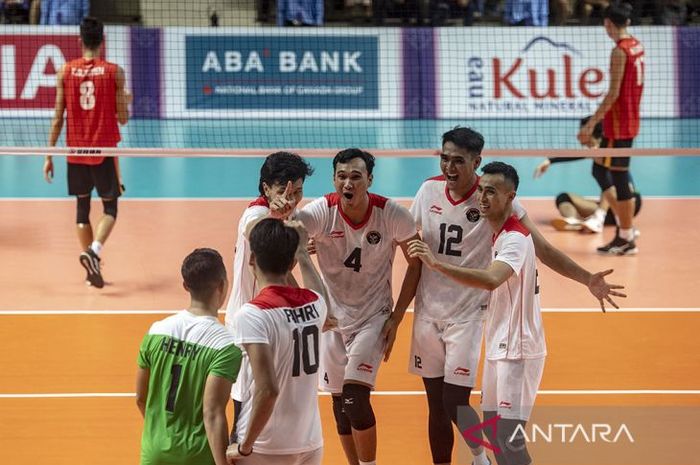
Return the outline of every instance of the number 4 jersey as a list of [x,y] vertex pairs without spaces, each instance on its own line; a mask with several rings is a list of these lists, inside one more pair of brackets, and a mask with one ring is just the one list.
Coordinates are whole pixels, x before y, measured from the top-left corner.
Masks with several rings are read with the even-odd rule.
[[397,243],[406,241],[416,234],[415,224],[409,211],[394,201],[375,194],[369,194],[369,206],[366,216],[360,224],[353,224],[342,211],[339,194],[333,193],[315,200],[296,213],[296,218],[302,221],[309,234],[315,241],[319,267],[328,290],[334,315],[338,321],[338,329],[344,333],[353,332],[371,317],[383,311],[389,312],[393,306],[391,280],[393,260]]
[[[423,239],[439,261],[446,262],[456,266],[480,269],[488,268],[491,262],[491,240],[493,232],[487,221],[481,217],[477,196],[478,176],[473,187],[462,199],[456,200],[450,196],[443,176],[437,176],[424,182],[415,197],[411,210]],[[423,266],[415,301],[416,316],[429,321],[452,323],[485,319],[489,296],[487,291],[458,284],[441,273]],[[526,213],[516,198],[513,202],[513,213],[521,219]]]
[[241,362],[241,350],[234,345],[233,337],[215,317],[198,316],[184,310],[176,314],[153,324],[141,344],[138,356],[138,366],[150,371],[141,453],[141,464],[214,464],[203,421],[203,399],[206,380],[210,374],[235,382]]
[[[275,376],[279,393],[272,415],[253,445],[254,451],[264,454],[295,454],[315,450],[323,445],[322,432],[317,396],[320,334],[327,314],[327,307],[321,296],[313,291],[306,289],[277,286],[269,286],[262,289],[256,297],[237,311],[233,318],[234,337],[236,344],[242,347],[246,344],[268,344],[272,349]],[[246,373],[241,379],[247,384],[241,388],[245,396],[236,426],[239,442],[245,438],[251,418],[255,385],[249,357],[245,357],[242,366]]]

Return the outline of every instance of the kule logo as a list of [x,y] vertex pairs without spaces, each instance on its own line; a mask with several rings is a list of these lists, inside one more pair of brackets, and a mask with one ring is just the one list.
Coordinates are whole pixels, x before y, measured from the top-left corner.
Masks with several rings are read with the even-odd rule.
[[474,208],[470,208],[466,213],[466,217],[468,221],[473,223],[478,222],[481,217],[480,215],[480,211],[478,209]]
[[378,244],[381,240],[381,235],[379,232],[375,231],[370,231],[367,235],[367,242],[372,245],[374,245]]

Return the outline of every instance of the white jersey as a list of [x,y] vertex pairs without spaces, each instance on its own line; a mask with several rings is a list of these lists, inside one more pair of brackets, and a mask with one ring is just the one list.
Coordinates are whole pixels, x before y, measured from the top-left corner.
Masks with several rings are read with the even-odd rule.
[[[460,267],[484,269],[491,264],[491,248],[492,230],[488,222],[482,218],[479,210],[477,190],[479,180],[478,176],[472,189],[461,200],[454,200],[447,189],[444,175],[427,179],[422,185],[416,195],[411,210],[423,238],[438,260]],[[415,301],[415,312],[421,319],[443,323],[455,323],[485,319],[489,296],[488,291],[458,284],[441,273],[423,265]],[[527,213],[518,201],[513,200],[513,210],[519,219]]]
[[[322,431],[317,396],[320,336],[327,312],[326,304],[320,295],[312,290],[279,286],[265,287],[250,303],[244,305],[234,316],[234,340],[242,349],[244,344],[253,343],[270,344],[273,354],[275,378],[278,384],[279,394],[271,417],[254,443],[253,450],[263,454],[295,454],[317,449],[323,445]],[[245,438],[252,412],[255,383],[253,376],[245,376],[246,384],[242,389],[246,394],[238,420],[237,429],[239,438]],[[249,358],[244,356],[241,369],[252,373]]]
[[534,244],[529,231],[512,215],[505,223],[499,234],[494,236],[493,259],[508,264],[514,271],[510,278],[491,292],[490,311],[486,327],[486,357],[490,360],[513,360],[541,358],[546,356],[546,345],[540,307],[540,300]]
[[251,222],[268,215],[270,210],[267,200],[262,196],[250,203],[243,213],[239,221],[233,268],[232,267],[233,282],[231,293],[227,305],[225,318],[226,326],[231,329],[231,323],[234,313],[246,303],[253,299],[258,291],[252,269],[249,264],[250,258],[250,245],[248,240],[245,236],[246,229]]
[[297,213],[296,218],[302,221],[309,234],[315,241],[319,267],[328,290],[330,302],[341,332],[348,333],[358,329],[367,320],[378,313],[391,311],[393,305],[391,281],[393,260],[397,243],[408,240],[416,234],[416,227],[409,211],[394,201],[375,194],[369,194],[369,208],[364,220],[356,226],[345,216],[341,208],[339,194],[331,193],[310,203]]

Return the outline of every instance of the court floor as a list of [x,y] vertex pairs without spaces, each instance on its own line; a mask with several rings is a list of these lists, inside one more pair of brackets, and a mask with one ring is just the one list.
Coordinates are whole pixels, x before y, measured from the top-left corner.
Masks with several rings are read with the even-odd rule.
[[[221,251],[228,265],[232,263],[237,219],[247,202],[239,200],[125,200],[120,207],[120,220],[104,252],[104,275],[108,283],[102,291],[84,286],[72,221],[73,203],[68,200],[0,200],[0,280],[3,284],[0,312],[0,446],[4,463],[19,465],[45,462],[57,465],[137,463],[141,423],[133,398],[135,361],[139,341],[152,322],[188,305],[180,285],[179,268],[182,258],[196,246],[211,246]],[[542,300],[549,353],[537,405],[700,405],[700,352],[696,351],[695,338],[700,322],[700,291],[697,287],[697,245],[700,226],[700,199],[648,199],[640,219],[640,255],[633,257],[600,257],[591,252],[604,237],[555,232],[547,223],[553,212],[550,200],[524,200],[525,208],[550,240],[589,270],[615,269],[610,281],[626,284],[629,297],[619,301],[623,309],[602,314],[584,287],[562,278],[540,265]],[[420,380],[406,372],[412,313],[404,320],[391,360],[382,366],[374,399],[379,431],[379,463],[430,464],[427,438],[425,401]],[[328,397],[320,397],[326,449],[324,465],[344,464],[335,431]],[[395,288],[405,266],[399,256],[394,275]]]

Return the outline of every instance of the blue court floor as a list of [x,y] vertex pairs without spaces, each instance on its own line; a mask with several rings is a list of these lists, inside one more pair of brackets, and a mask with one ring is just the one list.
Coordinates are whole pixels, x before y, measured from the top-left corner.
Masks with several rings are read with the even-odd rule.
[[[577,120],[417,120],[395,121],[359,120],[249,120],[132,120],[123,130],[123,147],[224,148],[263,148],[272,151],[291,148],[340,148],[351,147],[392,149],[439,148],[441,133],[459,124],[471,126],[483,133],[488,149],[577,148],[575,137],[578,126]],[[259,169],[262,158],[122,158],[122,173],[127,189],[126,196],[132,198],[162,198],[251,197],[256,194]],[[632,172],[638,189],[646,196],[700,196],[700,157],[638,157],[632,161]],[[59,156],[55,161],[56,178],[52,184],[46,184],[42,174],[43,157],[0,156],[0,198],[60,198],[66,196],[65,163]],[[523,196],[552,196],[562,191],[571,191],[587,195],[596,195],[597,187],[590,175],[590,160],[554,165],[544,177],[534,181],[531,174],[542,158],[512,157],[506,160],[518,169],[522,180],[519,194]],[[412,197],[424,179],[439,173],[437,157],[428,156],[420,159],[382,158],[377,162],[373,191],[393,197]],[[645,119],[634,146],[639,148],[700,147],[700,120]],[[7,146],[44,146],[48,134],[49,118],[0,119],[0,144]],[[329,158],[311,160],[317,172],[306,183],[305,195],[313,198],[331,190],[331,159],[333,152],[329,149]],[[543,149],[542,156],[551,155],[550,150]]]

